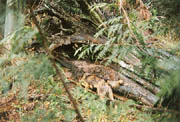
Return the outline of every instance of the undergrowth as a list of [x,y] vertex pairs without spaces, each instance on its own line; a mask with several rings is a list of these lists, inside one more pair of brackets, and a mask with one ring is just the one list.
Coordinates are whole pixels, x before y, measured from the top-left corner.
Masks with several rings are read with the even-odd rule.
[[[1,43],[6,44],[6,40],[12,40],[12,51],[5,53],[0,52],[1,56],[0,63],[0,93],[1,97],[7,95],[10,90],[19,91],[17,95],[18,96],[19,104],[28,104],[32,103],[35,105],[32,110],[24,110],[22,106],[13,106],[20,115],[20,120],[25,122],[40,121],[44,122],[55,121],[67,121],[69,122],[77,120],[77,116],[64,90],[63,85],[59,81],[55,79],[56,73],[52,66],[51,62],[46,54],[27,53],[26,48],[34,36],[37,36],[38,31],[26,26],[17,30],[8,37],[4,39]],[[152,17],[147,10],[139,17],[139,14],[136,9],[128,8],[133,6],[129,2],[125,5],[116,3],[120,1],[115,1],[114,3],[110,4],[105,3],[92,6],[92,10],[97,8],[101,9],[108,9],[109,13],[105,14],[112,14],[116,13],[116,16],[107,16],[106,20],[98,26],[99,32],[96,33],[95,37],[105,36],[108,41],[104,44],[93,44],[89,46],[85,45],[77,50],[75,54],[79,54],[79,58],[84,58],[90,55],[93,59],[103,61],[107,64],[116,63],[120,60],[123,60],[128,53],[136,53],[141,59],[143,63],[143,69],[146,74],[144,75],[151,77],[152,71],[157,66],[155,57],[147,55],[147,51],[143,49],[148,46],[147,41],[160,33],[159,28],[160,21],[156,15],[155,10]],[[143,108],[139,109],[135,107],[137,103],[131,100],[124,102],[118,101],[120,100],[110,101],[108,98],[100,99],[98,95],[90,92],[79,85],[72,87],[71,92],[78,104],[78,106],[82,115],[86,121],[105,122],[113,121],[115,122],[119,121],[124,122],[134,121],[139,122],[144,121],[148,122],[161,121],[168,121],[172,118],[170,113],[166,112],[154,112],[148,109]],[[164,88],[162,94],[169,96],[173,94],[174,88],[179,88],[179,68],[173,69],[170,76],[163,76],[163,80],[157,83],[162,84],[163,88]],[[28,95],[34,96],[28,90],[30,86],[33,86],[37,94],[41,94],[42,99],[38,99],[30,100]],[[65,4],[64,8],[67,8],[70,3],[63,1]],[[59,64],[58,67],[60,70],[64,70]],[[176,62],[175,66],[178,66],[180,62]],[[66,79],[66,83],[72,83]],[[178,89],[174,93],[179,94]],[[171,64],[169,60],[165,62]],[[144,34],[147,30],[148,35]],[[168,71],[168,66],[166,63],[166,67]],[[153,34],[149,34],[153,30]],[[147,3],[145,4],[149,5],[151,4]],[[144,19],[140,18],[144,16]],[[153,64],[150,67],[149,64]],[[172,80],[175,82],[170,82]]]
[[[101,3],[93,5],[91,9],[93,10],[96,9],[101,9],[105,11],[107,10],[108,12],[112,14],[112,15],[107,18],[104,22],[99,25],[98,28],[99,31],[95,34],[95,38],[102,37],[106,37],[106,42],[103,44],[97,44],[85,45],[76,50],[75,55],[79,55],[79,59],[84,59],[88,57],[88,56],[93,59],[91,60],[100,61],[106,65],[113,63],[116,63],[120,61],[125,59],[128,54],[133,54],[139,57],[139,58],[143,64],[142,73],[145,77],[152,77],[152,73],[155,69],[159,72],[159,69],[156,69],[155,65],[153,66],[154,65],[149,66],[149,64],[155,64],[157,61],[155,57],[156,56],[150,56],[148,50],[145,49],[151,46],[152,47],[151,43],[156,39],[155,36],[159,34],[161,32],[160,29],[162,29],[158,26],[160,25],[160,21],[156,15],[152,16],[149,10],[145,7],[147,9],[140,10],[138,11],[132,7],[136,5],[135,4],[135,3],[132,4],[127,2],[126,4],[120,3],[117,1],[110,3]],[[146,6],[142,3],[141,2],[139,6]],[[156,48],[152,48],[152,52],[156,50]],[[127,7],[130,7],[131,6],[128,10],[124,9]],[[115,15],[111,13],[116,13]],[[105,15],[107,14],[106,12]]]
[[[15,103],[13,106],[16,110],[20,117],[20,120],[24,122],[40,121],[44,122],[53,121],[67,121],[69,122],[77,120],[76,114],[65,92],[62,83],[55,79],[55,72],[53,68],[51,63],[45,54],[27,54],[21,50],[21,53],[14,52],[10,52],[3,55],[1,59],[0,68],[1,69],[0,76],[1,77],[0,81],[1,85],[0,90],[2,96],[7,95],[8,98],[8,92],[12,90],[17,93],[18,104]],[[86,89],[80,86],[74,86],[71,92],[78,103],[78,106],[82,115],[86,121],[123,121],[121,122],[136,121],[138,122],[143,121],[153,121],[153,118],[151,118],[151,113],[141,110],[139,110],[132,106],[136,104],[133,100],[128,100],[127,102],[123,102],[116,100],[112,101],[107,98],[103,99],[100,99],[99,96],[86,90]],[[30,105],[30,110],[26,109],[25,105]],[[32,93],[28,90],[33,87]],[[34,31],[29,29],[30,32],[25,34],[31,33]],[[13,39],[19,38],[19,36],[15,36]],[[40,98],[36,98],[36,96],[40,95]],[[71,81],[66,80],[68,84]],[[27,37],[32,38],[32,35]]]
[[[33,56],[25,56],[22,58],[15,57],[12,59],[1,61],[1,70],[0,77],[3,79],[0,79],[1,86],[0,91],[1,89],[1,94],[6,94],[10,89],[10,84],[13,84],[14,91],[19,90],[18,96],[20,106],[13,106],[19,111],[17,111],[20,115],[21,121],[25,122],[40,121],[44,122],[53,121],[68,121],[68,122],[77,120],[76,114],[65,92],[61,82],[54,80],[55,72],[50,62],[45,55],[35,55]],[[136,122],[145,121],[154,121],[148,113],[144,112],[130,106],[137,104],[133,101],[129,100],[126,102],[121,102],[117,100],[115,101],[111,101],[107,98],[103,99],[100,99],[99,96],[86,90],[86,89],[80,86],[76,86],[70,91],[73,93],[73,97],[78,101],[78,106],[82,115],[86,121],[120,121],[124,122],[131,121],[138,121]],[[23,109],[23,104],[31,104],[34,103],[35,105],[32,110],[28,111]],[[34,87],[34,94],[28,92],[30,85]],[[35,96],[32,96],[37,94],[41,94],[42,99],[41,97],[38,101]],[[30,100],[29,96],[35,99],[34,100]],[[4,62],[10,62],[6,66]]]

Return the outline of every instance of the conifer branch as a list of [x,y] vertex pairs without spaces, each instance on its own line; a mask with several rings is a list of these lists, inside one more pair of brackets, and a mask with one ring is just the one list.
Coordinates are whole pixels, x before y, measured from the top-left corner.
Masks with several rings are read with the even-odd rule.
[[51,52],[48,47],[48,43],[47,45],[48,40],[44,34],[43,33],[34,14],[32,8],[30,8],[30,13],[32,16],[32,20],[35,25],[37,28],[42,39],[42,42],[46,52],[49,57],[50,60],[52,64],[55,69],[57,74],[60,76],[61,80],[62,83],[65,89],[65,90],[67,93],[70,100],[71,101],[76,113],[77,113],[78,116],[80,121],[83,122],[84,122],[84,121],[81,115],[77,106],[77,104],[75,100],[72,96],[65,82],[65,78],[64,74],[60,71],[59,70],[55,62],[56,58],[57,57],[54,57],[51,53]]

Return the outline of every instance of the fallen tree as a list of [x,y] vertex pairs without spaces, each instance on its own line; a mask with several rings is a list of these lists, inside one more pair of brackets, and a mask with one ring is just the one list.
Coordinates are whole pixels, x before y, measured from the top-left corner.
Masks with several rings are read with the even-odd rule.
[[[138,51],[134,50],[129,53],[121,60],[114,58],[112,62],[109,66],[109,68],[99,64],[98,65],[94,65],[85,61],[75,61],[73,62],[71,58],[75,58],[74,54],[77,48],[83,45],[91,46],[89,45],[93,44],[100,45],[104,45],[110,40],[102,36],[97,38],[93,36],[96,32],[96,28],[92,25],[100,23],[101,22],[96,15],[96,11],[91,12],[88,9],[90,3],[77,1],[77,3],[81,6],[81,10],[93,18],[89,19],[87,17],[73,16],[69,13],[64,10],[56,4],[50,3],[44,3],[39,9],[34,11],[35,15],[41,16],[42,21],[48,21],[48,25],[43,28],[47,33],[48,41],[50,44],[49,49],[59,63],[65,67],[70,69],[76,78],[80,80],[80,79],[85,78],[84,81],[86,81],[86,78],[93,78],[93,80],[87,80],[87,83],[100,90],[96,82],[101,81],[101,85],[103,84],[108,89],[113,89],[108,91],[112,91],[129,96],[129,97],[137,100],[145,104],[152,106],[156,104],[160,98],[156,95],[161,91],[160,86],[156,85],[153,81],[157,77],[156,74],[165,74],[169,72],[162,68],[164,67],[160,67],[158,73],[156,73],[156,69],[149,76],[145,76],[142,72],[143,72],[144,65],[142,61],[143,56],[139,54],[139,52],[143,53],[146,57],[150,57],[154,58],[159,65],[163,61],[171,57],[174,60],[179,61],[180,59],[176,56],[171,54],[166,51],[145,46],[143,47],[139,44],[137,44]],[[113,86],[110,82],[118,81],[122,80],[118,87],[111,87]],[[63,54],[64,52],[70,56],[70,58],[67,60]],[[177,68],[172,65],[171,69]],[[106,15],[109,11],[105,11]],[[112,45],[119,45],[116,43]],[[91,26],[87,25],[91,23]],[[92,75],[94,77],[88,77]],[[46,15],[46,17],[43,16]]]
[[[140,75],[141,73],[137,68],[141,69],[142,67],[142,63],[140,59],[138,59],[133,53],[126,56],[124,61],[122,60],[118,62],[114,62],[117,64],[111,64],[109,68],[105,68],[105,66],[101,65],[96,65],[89,63],[86,61],[69,61],[62,58],[60,58],[60,63],[64,66],[70,69],[71,69],[71,71],[75,73],[76,77],[76,78],[80,79],[84,76],[82,75],[94,76],[94,75],[99,78],[99,82],[101,80],[107,81],[105,82],[109,83],[109,81],[117,81],[121,80],[124,82],[118,87],[112,88],[113,91],[126,95],[143,103],[144,104],[152,106],[156,104],[160,98],[156,95],[160,92],[160,86],[155,85],[152,81],[154,80],[152,79],[146,79]],[[57,49],[61,49],[62,45],[66,46],[69,45],[82,44],[80,45],[85,44],[87,45],[94,42],[97,44],[97,43],[102,44],[102,43],[104,39],[97,39],[89,35],[77,34],[79,35],[74,35],[71,37],[69,37],[63,41],[62,41],[63,39],[61,37],[61,45],[55,48],[52,50],[60,51]],[[160,62],[163,60],[167,59],[167,57],[171,55],[174,59],[178,60],[180,59],[176,56],[164,51],[156,50],[159,54],[158,61]],[[95,82],[96,81],[91,80],[86,81],[93,86]],[[153,55],[153,54],[150,48],[147,48],[148,52],[150,52],[149,55]],[[64,44],[63,45],[62,42],[64,42]],[[166,56],[163,55],[166,54]],[[163,52],[162,54],[160,53]]]
[[[117,82],[120,80],[122,80],[122,82],[121,84],[117,84],[117,86],[111,87],[113,91],[117,91],[122,94],[126,95],[130,97],[140,101],[144,104],[146,104],[152,106],[157,103],[157,102],[159,99],[159,97],[158,97],[154,94],[145,88],[146,87],[139,84],[135,81],[136,79],[132,80],[134,79],[129,78],[121,73],[114,70],[115,69],[110,68],[100,65],[96,65],[88,63],[85,61],[76,61],[72,62],[72,64],[83,71],[85,73],[83,74],[94,75],[99,78],[104,80],[110,84],[112,82]],[[92,85],[96,84],[97,80],[95,83],[94,79],[90,80],[87,82],[90,83]],[[154,86],[151,84],[153,87],[159,90],[159,88]],[[147,81],[143,81],[145,82],[149,85]],[[77,71],[76,69],[76,75],[77,73],[78,69]]]

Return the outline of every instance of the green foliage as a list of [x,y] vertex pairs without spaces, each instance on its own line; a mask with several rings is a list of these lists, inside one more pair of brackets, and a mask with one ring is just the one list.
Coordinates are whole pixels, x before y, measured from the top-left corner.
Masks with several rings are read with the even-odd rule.
[[[48,59],[44,55],[40,55],[30,58],[23,58],[13,57],[13,59],[11,59],[16,61],[15,64],[16,65],[11,64],[5,68],[4,67],[1,69],[0,78],[1,76],[0,82],[2,87],[3,86],[2,84],[10,83],[14,83],[18,85],[21,84],[22,86],[22,93],[23,93],[25,97],[24,90],[27,90],[28,85],[33,81],[35,82],[36,81],[40,82],[43,81],[49,77],[49,76],[54,74],[55,73]],[[1,88],[1,91],[3,91],[6,89]],[[1,62],[1,64],[4,63],[5,60]],[[17,61],[16,60],[17,59]]]
[[[111,121],[115,122],[119,121],[126,122],[130,121],[132,119],[136,122],[149,120],[149,122],[153,122],[153,121],[150,115],[149,117],[146,112],[141,111],[141,112],[134,108],[129,107],[135,105],[135,102],[131,100],[130,100],[126,102],[115,101],[111,101],[105,98],[106,99],[99,99],[99,97],[93,94],[88,91],[83,89],[84,88],[77,87],[74,91],[73,93],[75,98],[82,103],[80,105],[82,115],[87,117],[86,120],[87,121],[89,122],[94,121]],[[136,117],[141,113],[142,118],[140,117]]]
[[163,35],[168,37],[164,40],[168,41],[166,42],[171,41],[179,41],[179,38],[180,32],[178,28],[179,28],[180,14],[178,13],[180,13],[179,9],[180,5],[180,1],[178,0],[155,0],[153,3],[153,7],[156,9],[157,17],[158,15],[160,19],[161,17],[164,19],[161,19],[161,26],[160,24],[161,30],[165,31],[164,32]]
[[173,96],[171,95],[177,96],[177,100],[180,94],[180,74],[179,76],[180,69],[179,64],[180,66],[180,61],[175,61],[171,59],[168,59],[160,63],[159,65],[161,67],[163,66],[164,69],[169,72],[169,75],[163,76],[165,75],[163,75],[161,80],[159,81],[160,85],[161,87],[162,85],[162,90],[160,94],[162,96],[167,96],[165,97]]
[[173,15],[179,14],[179,10],[180,2],[179,0],[155,0],[154,3],[155,3],[154,6],[158,8],[160,10],[159,13],[161,15],[170,16],[170,14]]
[[[103,99],[98,99],[100,98],[96,95],[88,91],[81,87],[76,86],[78,87],[74,87],[71,93],[73,93],[73,97],[79,102],[78,106],[82,115],[85,119],[85,121],[89,122],[94,121],[114,121],[114,122],[118,121],[127,122],[131,120],[136,121],[134,122],[146,121],[153,122],[153,119],[151,118],[151,114],[144,111],[140,111],[135,108],[130,106],[136,105],[134,101],[130,100],[126,102],[115,101],[111,101],[107,98]],[[64,94],[62,91],[62,84],[58,82],[58,83],[53,80],[52,77],[49,77],[47,82],[43,85],[44,90],[44,94],[48,94],[48,97],[42,101],[39,101],[39,103],[36,107],[35,110],[30,113],[24,114],[21,119],[23,122],[28,121],[38,121],[36,120],[45,121],[63,121],[61,120],[68,121],[72,121],[76,120],[76,114],[72,107],[68,98]],[[43,105],[47,105],[49,107],[42,107]]]
[[[138,18],[139,14],[137,10],[133,8],[127,11],[123,12],[120,7],[115,3],[117,2],[112,2],[111,4],[107,3],[100,3],[92,6],[92,10],[94,10],[98,8],[104,10],[104,12],[109,11],[107,12],[112,13],[112,16],[108,17],[104,22],[99,25],[99,30],[95,35],[96,38],[100,37],[105,36],[107,40],[104,44],[91,44],[90,46],[86,45],[82,47],[81,47],[76,51],[75,55],[79,54],[79,58],[85,58],[89,56],[93,59],[100,60],[104,60],[106,65],[107,65],[113,62],[117,63],[118,61],[123,60],[128,53],[136,53],[143,63],[142,74],[146,76],[150,76],[154,75],[152,73],[154,69],[156,61],[156,58],[148,54],[148,51],[144,50],[145,46],[147,48],[146,40],[147,41],[149,41],[149,39],[157,34],[158,34],[159,30],[159,21],[157,17],[156,16],[152,16],[149,20],[143,20]],[[153,30],[154,31],[153,35],[148,35],[144,34],[149,30]],[[113,14],[113,12],[115,13],[117,14]],[[146,57],[148,58],[143,58]]]
[[[105,44],[93,44],[88,47],[87,45],[81,47],[77,50],[75,54],[79,54],[79,58],[86,58],[89,54],[93,59],[106,61],[106,64],[109,64],[113,62],[117,63],[118,61],[123,60],[125,56],[129,53],[133,53],[141,59],[142,67],[141,75],[147,78],[153,79],[154,78],[158,79],[155,84],[158,84],[162,89],[160,94],[165,98],[167,97],[174,96],[173,100],[179,102],[177,99],[179,98],[180,79],[179,74],[180,71],[178,67],[180,61],[174,60],[166,60],[160,63],[157,59],[158,55],[156,48],[150,48],[153,53],[149,51],[146,43],[151,37],[159,35],[163,33],[169,31],[164,25],[164,23],[161,18],[158,17],[158,14],[162,15],[162,11],[171,16],[168,12],[161,9],[161,12],[157,11],[158,10],[154,8],[150,10],[152,10],[152,17],[148,20],[143,20],[139,19],[138,15],[138,11],[132,8],[126,11],[128,15],[128,19],[122,11],[116,11],[117,4],[111,4],[101,3],[94,5],[92,9],[100,8],[100,10],[108,9],[111,13],[111,8],[116,14],[114,14],[102,23],[99,27],[99,32],[95,33],[95,37],[100,37],[105,36],[107,40]],[[175,14],[177,14],[179,9],[169,6],[171,12],[176,11]],[[174,0],[175,1],[162,1],[167,5],[169,5],[165,3],[171,2],[171,6],[172,5],[177,2],[178,6],[178,1]],[[149,30],[153,30],[153,34],[147,35],[143,33]],[[175,29],[177,29],[177,24],[175,24]],[[164,117],[168,119],[168,116],[164,115]],[[174,38],[174,34],[170,35]],[[156,4],[160,7],[162,5]],[[159,67],[159,63],[162,65]],[[130,23],[126,22],[129,20]],[[176,18],[175,22],[178,19]],[[138,41],[138,44],[135,42]],[[174,22],[173,17],[172,20]],[[157,118],[160,119],[161,117]],[[167,21],[167,19],[164,20]],[[172,102],[175,103],[177,102]]]
[[[7,40],[11,40],[12,49],[10,55],[6,56],[9,58],[0,58],[0,89],[1,93],[6,93],[9,91],[12,84],[15,86],[20,87],[21,90],[20,95],[25,98],[27,98],[28,87],[34,83],[37,91],[45,96],[43,100],[39,100],[33,111],[27,112],[27,113],[20,109],[17,110],[21,113],[21,120],[25,122],[38,121],[46,122],[53,121],[69,121],[67,122],[75,121],[77,116],[66,94],[65,96],[63,85],[59,82],[54,80],[55,72],[47,55],[43,54],[34,55],[27,55],[23,54],[24,48],[28,46],[29,42],[38,32],[26,26],[17,30],[1,42],[5,44]],[[157,67],[156,55],[150,56],[147,49],[145,51],[146,41],[150,38],[143,33],[143,32],[149,29],[154,31],[153,36],[158,34],[160,29],[158,25],[160,20],[156,16],[156,12],[152,13],[155,14],[148,20],[143,20],[139,19],[137,10],[132,7],[130,10],[124,10],[128,13],[127,17],[113,1],[111,4],[107,3],[98,4],[92,7],[92,10],[96,10],[97,7],[101,10],[107,10],[113,15],[105,18],[104,22],[99,25],[99,30],[94,37],[106,36],[107,40],[105,44],[99,44],[85,45],[81,47],[76,51],[75,55],[79,54],[79,58],[86,58],[90,55],[92,59],[106,61],[106,64],[115,63],[124,59],[125,56],[129,53],[134,53],[142,60],[142,74],[150,78],[153,73],[155,68],[158,69],[165,68],[168,72],[168,76],[160,75],[162,79],[158,82],[160,87],[162,85],[162,96],[169,96],[173,94],[174,89],[176,89],[175,94],[179,95],[180,81],[179,83],[180,76],[178,75],[180,71],[179,61],[176,62],[168,60],[162,63],[160,67]],[[79,86],[75,86],[72,90],[73,96],[78,103],[78,106],[82,115],[86,121],[123,121],[121,122],[135,121],[139,122],[144,121],[151,122],[155,121],[153,118],[159,121],[162,119],[161,115],[167,120],[169,113],[152,114],[151,111],[145,112],[145,110],[139,110],[132,106],[136,105],[134,101],[121,102],[116,100],[115,101],[111,101],[106,98],[105,99],[101,99],[96,95]],[[78,7],[76,0],[71,2],[64,0],[59,0],[54,2],[63,7],[63,9],[70,13],[75,13],[82,12]]]
[[[65,13],[68,14],[66,13],[70,14],[73,14],[82,13],[81,9],[80,9],[78,4],[76,0],[69,1],[65,0],[53,0],[53,3],[57,5],[61,8],[62,11],[61,12],[65,14]],[[47,0],[43,0],[48,4],[49,4],[49,1]]]
[[21,121],[24,122],[35,122],[39,120],[43,122],[49,122],[49,120],[53,121],[54,120],[55,122],[55,119],[52,118],[58,118],[54,116],[56,115],[55,114],[54,111],[50,111],[50,112],[43,109],[39,109],[39,108],[35,110],[35,114],[34,114],[30,116],[26,116],[22,117]]
[[47,77],[49,78],[43,80],[43,82],[38,83],[39,85],[39,89],[43,90],[43,94],[48,96],[47,97],[47,98],[42,101],[39,101],[38,104],[33,112],[22,115],[21,119],[23,122],[30,121],[28,122],[35,121],[39,121],[39,120],[44,122],[61,120],[64,118],[65,114],[69,112],[69,116],[65,116],[68,118],[68,117],[72,117],[74,116],[70,116],[70,112],[74,114],[75,117],[75,112],[71,109],[69,108],[70,104],[68,104],[68,98],[62,94],[62,84],[58,83],[54,81],[52,76]]
[[20,28],[12,33],[12,34],[2,40],[1,43],[5,45],[8,41],[9,40],[11,40],[11,47],[12,45],[11,53],[13,54],[17,54],[25,50],[25,47],[29,47],[28,46],[30,42],[29,42],[35,35],[36,33],[37,35],[37,30],[33,30],[32,28],[25,26],[21,28]]

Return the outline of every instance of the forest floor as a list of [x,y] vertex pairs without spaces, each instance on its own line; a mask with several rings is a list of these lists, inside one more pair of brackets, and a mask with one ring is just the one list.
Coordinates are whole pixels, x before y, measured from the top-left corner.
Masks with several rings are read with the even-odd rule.
[[[115,71],[116,65],[106,66],[104,65],[103,61],[95,61],[88,57],[84,60],[80,60],[74,54],[78,48],[85,44],[95,43],[96,44],[106,41],[104,38],[100,39],[94,38],[96,31],[91,22],[85,19],[81,19],[79,16],[67,17],[64,13],[59,15],[56,12],[52,14],[50,10],[44,11],[39,10],[36,16],[40,24],[48,39],[48,43],[50,43],[49,48],[57,58],[58,56],[57,65],[61,64],[63,74],[66,76],[66,84],[76,102],[82,116],[85,121],[90,122],[138,122],[147,121],[145,122],[163,121],[162,117],[166,116],[166,120],[171,120],[172,115],[175,114],[180,115],[176,110],[168,110],[160,104],[154,106],[156,100],[156,96],[155,94],[153,100],[150,98],[146,99],[146,96],[141,97],[131,96],[128,93],[124,94],[113,89],[122,85],[127,87],[129,82],[121,80],[117,71]],[[72,101],[68,99],[68,96],[59,76],[55,75],[50,75],[39,80],[30,79],[34,71],[35,73],[37,67],[26,76],[23,82],[15,83],[16,75],[20,72],[25,72],[18,66],[25,66],[20,63],[32,63],[28,62],[35,54],[38,58],[45,53],[43,47],[38,41],[30,45],[26,50],[27,57],[15,57],[10,59],[1,69],[8,72],[12,71],[19,68],[18,72],[13,73],[6,79],[11,83],[4,84],[5,88],[0,94],[0,122],[37,122],[77,122],[79,121],[72,105]],[[151,46],[167,50],[175,46],[177,42],[157,41],[153,41]],[[34,23],[28,17],[25,24],[33,28],[34,28]],[[156,39],[165,40],[169,37],[162,37],[160,36]],[[43,60],[39,59],[37,64],[43,63]],[[135,93],[140,93],[135,90],[129,90]],[[31,41],[38,39],[36,35]],[[4,58],[1,53],[0,49],[0,56]],[[147,90],[147,93],[152,93]],[[41,71],[47,70],[45,68]],[[60,16],[60,19],[56,16]],[[25,81],[28,79],[28,83]]]

